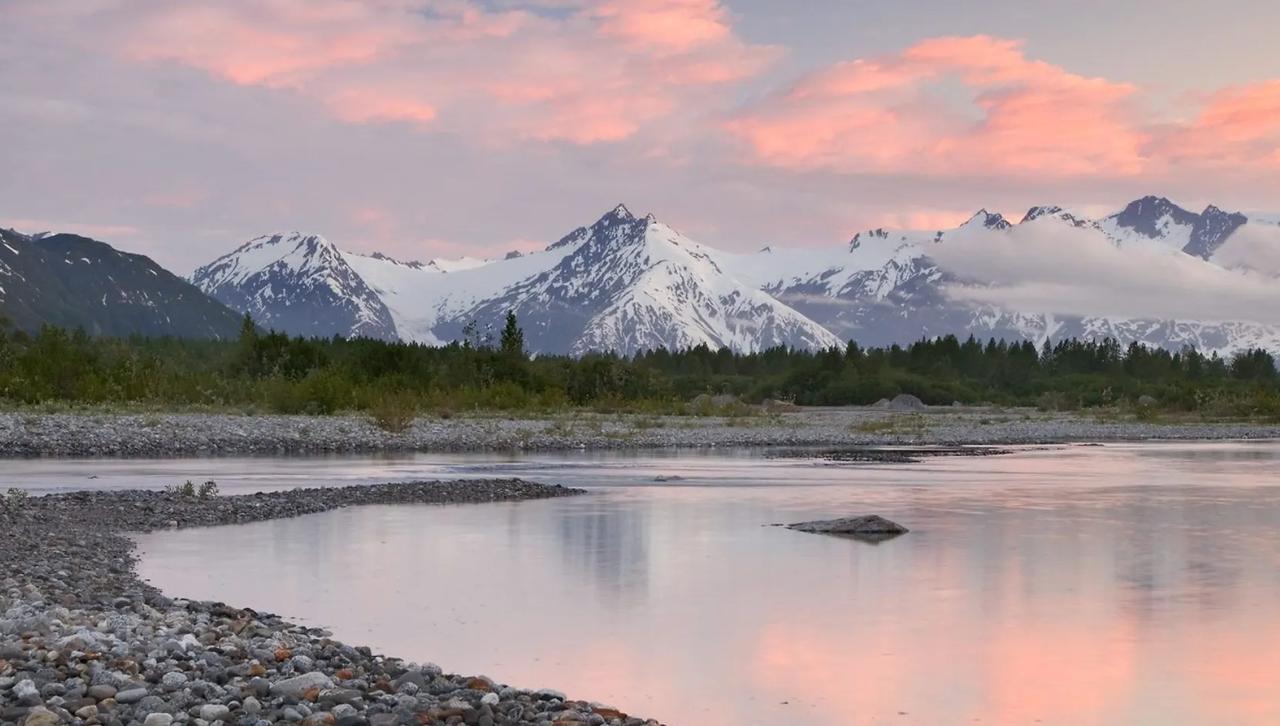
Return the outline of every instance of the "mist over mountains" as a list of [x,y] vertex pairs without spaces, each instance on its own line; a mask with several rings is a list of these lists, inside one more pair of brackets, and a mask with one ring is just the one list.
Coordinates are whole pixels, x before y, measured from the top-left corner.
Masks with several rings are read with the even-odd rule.
[[[1251,347],[1280,348],[1280,225],[1211,206],[1196,213],[1163,198],[1148,195],[1101,219],[1053,205],[1032,207],[1015,222],[982,209],[958,227],[938,230],[864,230],[832,248],[804,249],[773,245],[752,254],[725,251],[696,242],[653,216],[636,216],[622,204],[534,253],[492,259],[401,261],[379,253],[348,252],[317,233],[294,231],[257,236],[196,270],[178,307],[199,290],[208,296],[200,319],[173,333],[200,337],[228,334],[228,321],[245,312],[261,325],[305,336],[362,336],[442,345],[472,333],[482,338],[499,329],[508,310],[516,311],[532,352],[577,354],[606,350],[629,354],[653,348],[724,347],[746,352],[781,346],[811,349],[840,345],[848,339],[879,346],[948,334],[1010,339],[1110,338],[1175,349],[1188,346],[1224,354]],[[11,265],[16,257],[0,247],[0,311],[22,326],[77,316],[42,314]],[[108,276],[121,301],[159,293],[143,280]],[[108,324],[91,317],[93,333],[133,332],[128,323]],[[24,246],[49,243],[7,232]]]

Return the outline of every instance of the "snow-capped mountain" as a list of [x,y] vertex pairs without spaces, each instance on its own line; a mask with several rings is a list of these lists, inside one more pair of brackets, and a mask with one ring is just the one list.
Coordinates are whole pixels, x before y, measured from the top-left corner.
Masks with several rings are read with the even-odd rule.
[[80,328],[93,335],[121,336],[136,335],[205,338],[229,338],[239,334],[240,315],[205,295],[189,283],[167,271],[145,256],[121,252],[102,242],[70,234],[25,235],[0,228],[0,316],[23,330],[35,330],[45,323],[69,329]]
[[1215,265],[1215,252],[1250,219],[1211,206],[1196,214],[1160,197],[1143,197],[1111,215],[1097,219],[1053,205],[1032,207],[1016,225],[1000,214],[981,210],[956,228],[940,230],[869,230],[855,234],[847,244],[825,249],[786,249],[774,244],[752,254],[726,252],[697,243],[651,216],[636,217],[622,205],[539,251],[489,260],[403,262],[383,255],[342,252],[322,238],[292,234],[258,238],[196,272],[196,284],[266,325],[304,334],[376,335],[434,344],[460,339],[469,326],[483,336],[497,331],[508,309],[517,312],[532,351],[579,354],[600,349],[629,353],[655,347],[724,346],[746,351],[782,345],[814,349],[854,339],[865,345],[884,345],[944,334],[1015,339],[1106,337],[1176,348],[1186,345],[1225,353],[1254,345],[1280,349],[1280,332],[1258,324],[1068,316],[1000,308],[950,298],[948,289],[958,284],[983,284],[983,280],[960,279],[934,261],[940,247],[973,235],[1005,235],[1029,225],[1061,225],[1102,238],[1122,251],[1195,256]]
[[322,236],[289,232],[266,235],[250,240],[235,250],[196,270],[190,280],[204,292],[236,310],[250,314],[258,324],[302,335],[327,337],[336,335],[394,339],[398,336],[391,314],[381,299],[348,264],[344,254]]
[[842,344],[831,332],[756,287],[734,277],[717,263],[718,252],[692,241],[650,215],[640,219],[620,205],[590,227],[577,232],[551,248],[566,253],[554,266],[463,312],[448,325],[469,321],[495,325],[508,310],[515,311],[536,349],[580,354],[600,349],[628,354],[655,348],[682,349],[699,345],[754,351],[779,346],[813,349]]
[[[878,229],[856,234],[848,245],[848,255],[801,252],[786,259],[758,254],[738,263],[769,272],[754,277],[761,287],[835,333],[867,345],[886,345],[946,334],[1011,339],[1114,338],[1125,344],[1132,342],[1175,349],[1190,345],[1205,351],[1227,353],[1247,347],[1280,348],[1280,331],[1259,324],[1073,316],[1009,310],[949,298],[944,292],[947,286],[981,281],[960,280],[932,261],[931,250],[960,234],[982,229],[1001,234],[1015,229],[1004,217],[982,210],[956,229],[932,231],[888,231]],[[1187,211],[1162,197],[1145,197],[1128,204],[1121,212],[1096,220],[1052,205],[1032,207],[1016,226],[1058,224],[1102,235],[1118,248],[1176,255],[1187,254],[1209,259],[1234,232],[1249,221],[1244,215],[1224,212],[1211,205],[1199,214]]]
[[460,339],[466,326],[473,324],[482,335],[499,327],[508,310],[515,311],[524,327],[527,345],[534,351],[580,354],[598,349],[629,353],[660,347],[683,348],[698,345],[753,350],[779,345],[812,348],[841,344],[833,334],[749,283],[726,274],[713,257],[716,252],[692,241],[652,217],[637,218],[621,204],[590,226],[579,228],[541,251],[442,273],[409,268],[382,258],[348,255],[348,261],[385,300],[404,338],[432,343]]

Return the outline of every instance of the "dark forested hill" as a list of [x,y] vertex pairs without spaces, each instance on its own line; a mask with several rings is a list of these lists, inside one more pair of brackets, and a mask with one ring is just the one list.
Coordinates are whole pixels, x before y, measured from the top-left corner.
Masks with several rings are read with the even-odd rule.
[[237,335],[242,320],[239,315],[144,256],[121,252],[102,242],[70,234],[60,234],[36,238],[0,228],[0,315],[20,329],[33,330],[46,323],[67,328],[81,328],[94,335],[117,336],[139,335],[199,338],[225,338]]

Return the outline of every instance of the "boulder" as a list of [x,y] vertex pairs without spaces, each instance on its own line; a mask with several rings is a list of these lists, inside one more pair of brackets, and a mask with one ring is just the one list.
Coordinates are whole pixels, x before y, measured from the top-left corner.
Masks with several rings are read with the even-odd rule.
[[312,689],[323,689],[332,688],[334,684],[325,674],[316,671],[276,682],[271,685],[271,694],[277,696],[287,696],[298,697]]
[[909,394],[899,394],[892,399],[888,404],[888,408],[895,411],[922,411],[926,409],[926,405],[916,396]]
[[790,524],[786,527],[800,532],[842,535],[874,540],[886,539],[909,532],[908,528],[877,515],[864,515],[830,520],[802,522]]

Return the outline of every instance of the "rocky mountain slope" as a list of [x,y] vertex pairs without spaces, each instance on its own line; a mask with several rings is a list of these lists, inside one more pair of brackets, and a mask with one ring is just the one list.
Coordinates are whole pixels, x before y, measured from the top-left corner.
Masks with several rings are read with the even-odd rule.
[[206,296],[187,281],[165,270],[145,256],[122,252],[102,242],[70,234],[47,234],[33,237],[0,228],[0,315],[21,330],[35,330],[45,323],[67,328],[80,328],[93,335],[120,336],[132,335],[225,338],[237,336],[241,323],[241,315]]
[[383,301],[348,264],[343,253],[322,236],[290,232],[265,235],[251,240],[194,272],[191,281],[208,295],[239,311],[247,313],[260,325],[300,335],[326,337],[335,335],[393,339],[398,337],[392,316]]

